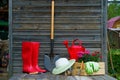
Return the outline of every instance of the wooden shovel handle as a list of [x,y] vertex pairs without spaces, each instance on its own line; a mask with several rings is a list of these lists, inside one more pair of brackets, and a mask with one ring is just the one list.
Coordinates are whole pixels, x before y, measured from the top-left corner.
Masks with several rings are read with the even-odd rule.
[[55,4],[54,0],[52,0],[52,1],[51,5],[52,3],[51,10],[51,39],[54,39],[54,8]]

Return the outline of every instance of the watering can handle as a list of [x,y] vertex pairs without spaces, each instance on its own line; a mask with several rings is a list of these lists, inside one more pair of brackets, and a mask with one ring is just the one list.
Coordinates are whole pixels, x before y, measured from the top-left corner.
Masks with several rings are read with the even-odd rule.
[[72,46],[74,46],[74,44],[76,41],[80,41],[79,42],[80,47],[82,45],[82,41],[78,39],[76,39],[72,41]]

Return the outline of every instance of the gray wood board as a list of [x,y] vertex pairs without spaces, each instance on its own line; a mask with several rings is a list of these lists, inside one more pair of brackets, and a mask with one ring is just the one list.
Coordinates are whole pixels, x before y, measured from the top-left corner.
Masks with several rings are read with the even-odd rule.
[[95,76],[71,76],[57,75],[53,75],[49,73],[48,74],[44,73],[36,75],[22,74],[23,73],[19,74],[16,74],[9,79],[10,80],[118,80],[107,75]]

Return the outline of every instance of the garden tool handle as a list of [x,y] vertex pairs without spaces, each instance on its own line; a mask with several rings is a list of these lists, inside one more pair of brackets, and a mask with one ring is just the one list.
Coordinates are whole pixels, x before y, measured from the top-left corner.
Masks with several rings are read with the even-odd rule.
[[75,42],[78,41],[79,41],[79,45],[81,46],[82,45],[82,41],[78,39],[76,39],[72,41],[72,46],[74,46]]
[[50,0],[52,1],[51,4],[51,35],[50,33],[51,46],[50,58],[53,58],[54,56],[53,50],[54,46],[54,0]]
[[55,4],[54,0],[52,0],[52,1],[51,5],[52,3],[51,11],[51,39],[54,39],[54,7],[55,5],[54,2]]

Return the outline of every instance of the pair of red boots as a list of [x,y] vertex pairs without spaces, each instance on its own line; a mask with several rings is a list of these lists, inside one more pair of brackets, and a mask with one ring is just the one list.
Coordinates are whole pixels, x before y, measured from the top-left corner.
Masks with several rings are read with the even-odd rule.
[[38,56],[39,52],[40,43],[38,42],[22,42],[22,55],[23,67],[23,71],[24,73],[33,74],[42,73],[47,71],[45,70],[40,67],[39,68],[38,61],[38,57],[39,55]]

